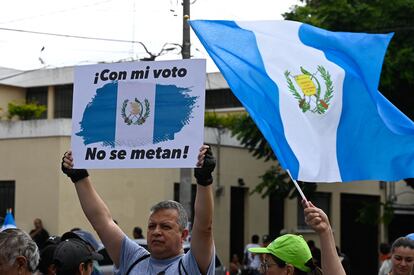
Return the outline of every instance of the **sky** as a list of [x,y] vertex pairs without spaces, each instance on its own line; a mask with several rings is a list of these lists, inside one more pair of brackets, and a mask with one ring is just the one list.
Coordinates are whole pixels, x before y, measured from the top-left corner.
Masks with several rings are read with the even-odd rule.
[[[182,5],[180,0],[73,0],[69,1],[53,0],[14,0],[12,1],[3,1],[0,11],[0,66],[24,70],[69,66],[103,62],[129,61],[147,57],[145,50],[140,44],[131,41],[142,42],[153,55],[159,53],[165,43],[182,44]],[[300,4],[299,0],[190,0],[192,4],[190,10],[191,19],[255,20],[282,20],[281,14],[288,11],[294,5]],[[191,30],[192,58],[207,58],[207,71],[219,71],[208,56],[193,32]],[[157,58],[157,60],[182,59],[178,48]],[[128,42],[98,40],[29,33],[34,32],[128,41]],[[11,31],[7,29],[20,31]]]

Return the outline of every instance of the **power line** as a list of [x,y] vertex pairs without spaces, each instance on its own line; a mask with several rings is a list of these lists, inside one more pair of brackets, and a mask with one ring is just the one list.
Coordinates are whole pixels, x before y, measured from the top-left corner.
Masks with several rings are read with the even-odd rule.
[[134,40],[113,39],[107,38],[92,37],[84,36],[71,35],[67,34],[63,34],[44,32],[34,31],[19,29],[6,28],[0,27],[0,30],[7,31],[18,32],[34,34],[43,35],[53,36],[69,38],[82,39],[92,40],[96,40],[112,42],[133,43],[144,45],[142,42]]
[[150,55],[149,60],[153,60],[157,57],[165,53],[165,52],[173,50],[173,48],[165,48],[168,46],[177,47],[181,47],[181,45],[174,43],[165,43],[159,53],[155,54],[149,51],[145,44],[142,42],[134,40],[128,40],[116,39],[102,38],[94,37],[80,36],[64,34],[50,33],[46,32],[32,31],[19,29],[3,28],[0,27],[0,30],[18,32],[34,34],[43,35],[55,36],[69,38],[92,40],[94,40],[111,42],[132,43],[140,44],[144,49],[147,54]]

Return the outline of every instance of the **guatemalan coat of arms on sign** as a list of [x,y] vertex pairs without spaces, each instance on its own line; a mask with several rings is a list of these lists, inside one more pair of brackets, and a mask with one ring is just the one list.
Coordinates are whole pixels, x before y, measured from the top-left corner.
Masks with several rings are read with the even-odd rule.
[[[150,104],[148,100],[146,98],[144,101],[145,106],[143,106],[142,102],[136,98],[132,101],[127,100],[129,99],[124,100],[121,110],[121,115],[124,121],[127,125],[140,125],[144,123],[147,119],[150,113]],[[144,111],[145,108],[145,113]]]
[[[324,114],[329,108],[330,101],[333,97],[333,84],[329,72],[322,66],[318,66],[316,72],[312,73],[301,67],[300,68],[302,74],[298,75],[293,75],[287,69],[284,74],[286,78],[289,90],[298,101],[298,104],[303,113],[309,111],[313,113]],[[298,92],[293,82],[293,79],[301,90],[302,94]],[[321,84],[321,80],[325,82]],[[322,79],[318,79],[319,76]]]

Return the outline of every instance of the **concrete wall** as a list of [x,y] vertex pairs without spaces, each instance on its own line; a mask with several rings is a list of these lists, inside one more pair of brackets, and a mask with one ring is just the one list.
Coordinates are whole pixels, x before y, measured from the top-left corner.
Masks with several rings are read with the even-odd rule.
[[0,141],[0,180],[14,180],[16,185],[15,194],[15,216],[16,222],[22,229],[27,230],[33,228],[32,222],[34,218],[41,218],[44,222],[45,227],[51,232],[58,232],[59,226],[59,180],[60,174],[58,168],[60,147],[58,138],[35,138],[30,140],[17,138]]

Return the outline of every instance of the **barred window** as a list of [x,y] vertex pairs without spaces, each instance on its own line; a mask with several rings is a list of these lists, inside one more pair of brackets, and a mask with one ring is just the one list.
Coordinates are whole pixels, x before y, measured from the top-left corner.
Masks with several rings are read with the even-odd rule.
[[54,118],[71,118],[72,116],[72,111],[73,89],[73,85],[71,84],[69,85],[63,85],[57,86],[55,87],[54,108]]
[[242,104],[240,102],[234,95],[230,89],[218,89],[216,90],[207,90],[206,93],[206,109],[232,108],[238,107],[242,107]]
[[[26,94],[26,102],[29,103],[34,103],[48,107],[47,101],[48,97],[48,87],[37,87],[33,88],[28,88]],[[47,112],[44,112],[41,116],[40,118],[43,119],[47,118]]]
[[15,215],[15,181],[0,181],[0,224],[2,224],[2,218],[4,218],[7,209],[12,208]]

